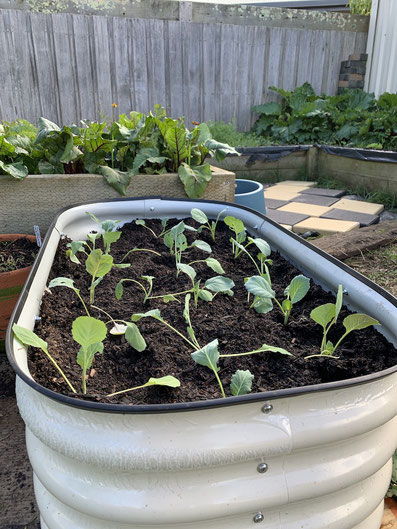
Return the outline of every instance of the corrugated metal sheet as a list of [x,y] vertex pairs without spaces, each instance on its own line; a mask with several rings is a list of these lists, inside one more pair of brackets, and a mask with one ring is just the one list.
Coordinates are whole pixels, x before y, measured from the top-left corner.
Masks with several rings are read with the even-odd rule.
[[365,84],[366,91],[374,92],[378,96],[385,92],[397,92],[397,33],[396,29],[397,15],[397,0],[373,0],[370,25],[367,48],[368,60]]

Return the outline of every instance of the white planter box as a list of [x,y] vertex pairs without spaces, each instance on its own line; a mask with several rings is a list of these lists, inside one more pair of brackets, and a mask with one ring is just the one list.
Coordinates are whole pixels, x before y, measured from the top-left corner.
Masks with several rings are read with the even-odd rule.
[[[137,406],[101,404],[77,400],[56,394],[33,381],[28,370],[25,350],[7,335],[8,355],[17,373],[17,396],[19,409],[27,427],[27,446],[35,477],[35,488],[43,529],[247,529],[256,526],[266,529],[379,529],[383,508],[383,497],[390,481],[392,456],[397,444],[397,368],[345,381],[195,403]],[[228,213],[240,217],[251,232],[264,237],[275,250],[279,250],[307,275],[334,292],[340,282],[349,291],[345,298],[349,306],[381,320],[382,331],[390,341],[397,343],[397,301],[386,293],[339,262],[260,215],[243,208],[228,204]],[[85,214],[87,205],[63,211],[47,235],[44,247],[13,316],[14,322],[32,329],[61,231],[73,238],[80,238],[94,226]],[[148,199],[144,200],[121,200],[89,205],[89,210],[101,219],[115,218],[127,221],[137,218],[188,217],[191,207],[198,207],[213,218],[225,205],[203,202]]]

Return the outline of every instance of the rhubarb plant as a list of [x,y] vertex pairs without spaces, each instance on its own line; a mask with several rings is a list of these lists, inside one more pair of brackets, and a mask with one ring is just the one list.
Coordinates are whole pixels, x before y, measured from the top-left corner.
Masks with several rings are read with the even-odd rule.
[[302,275],[298,275],[292,279],[290,283],[286,288],[284,292],[285,298],[281,303],[277,300],[275,292],[271,287],[267,279],[261,276],[251,276],[245,283],[245,287],[248,292],[254,296],[254,300],[251,306],[259,313],[264,314],[273,310],[273,300],[284,316],[284,325],[288,325],[288,320],[294,304],[302,300],[306,295],[310,287],[310,280],[306,277]]
[[315,308],[311,312],[310,317],[323,328],[323,335],[320,347],[320,354],[308,355],[305,359],[316,357],[331,357],[338,358],[334,354],[339,345],[346,337],[351,332],[355,330],[361,330],[373,325],[381,325],[377,320],[365,314],[357,313],[346,316],[343,321],[343,325],[345,329],[344,333],[334,345],[327,337],[330,330],[337,322],[340,311],[342,307],[343,295],[343,286],[339,285],[335,303],[328,303]]

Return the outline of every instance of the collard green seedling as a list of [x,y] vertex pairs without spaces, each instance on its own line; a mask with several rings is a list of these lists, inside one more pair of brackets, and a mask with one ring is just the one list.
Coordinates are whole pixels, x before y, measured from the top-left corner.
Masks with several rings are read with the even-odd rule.
[[273,310],[273,301],[276,303],[284,316],[284,325],[287,325],[288,321],[293,305],[302,300],[306,295],[310,287],[310,280],[306,277],[302,275],[298,275],[292,279],[291,283],[286,288],[284,292],[286,297],[281,304],[277,299],[274,291],[267,280],[263,277],[259,276],[251,276],[245,283],[245,287],[249,293],[254,295],[254,300],[251,306],[259,313],[264,314]]
[[239,248],[234,245],[233,241],[236,240],[239,244],[245,242],[247,236],[246,231],[244,224],[241,220],[236,218],[232,216],[226,216],[223,220],[226,225],[235,233],[235,239],[232,239],[232,246],[234,253],[234,257],[237,258]]
[[233,396],[244,395],[250,393],[252,388],[252,383],[255,376],[248,370],[238,370],[232,375],[231,380],[230,389]]
[[[271,287],[271,279],[268,266],[272,264],[272,260],[268,259],[271,253],[270,247],[264,239],[248,237],[248,243],[244,245],[240,243],[236,240],[232,238],[230,239],[232,243],[233,247],[237,252],[236,258],[242,253],[246,254],[253,263],[258,272],[260,276],[265,277]],[[259,251],[257,258],[260,266],[246,249],[253,244]]]
[[42,350],[53,364],[67,384],[73,393],[77,393],[75,389],[71,383],[58,364],[48,351],[48,345],[45,341],[40,338],[32,331],[21,326],[14,324],[12,328],[14,334],[18,341],[24,345],[38,348]]
[[89,255],[86,260],[85,266],[87,271],[91,276],[91,284],[89,289],[90,293],[90,304],[92,305],[94,302],[95,289],[98,285],[103,279],[111,270],[113,265],[113,258],[111,255],[104,253],[99,249],[94,249]]
[[226,397],[222,382],[219,377],[218,373],[220,369],[218,365],[219,359],[220,357],[218,347],[218,341],[219,340],[215,339],[200,349],[191,354],[191,356],[195,362],[212,370],[215,376],[220,388],[223,397]]
[[[196,247],[208,253],[211,253],[212,249],[205,241],[196,240],[189,246],[186,237],[184,233],[185,229],[192,231],[197,231],[192,227],[187,225],[182,221],[168,231],[165,235],[163,240],[165,245],[170,249],[170,254],[175,256],[175,261],[177,266],[181,261],[182,257],[182,253],[189,248]],[[179,270],[177,270],[177,277],[179,274]]]
[[337,348],[345,337],[351,332],[355,330],[361,330],[373,325],[381,325],[376,319],[364,314],[351,314],[344,318],[343,325],[345,328],[345,332],[336,343],[335,345],[327,339],[328,332],[336,323],[342,306],[343,294],[343,286],[339,285],[335,304],[329,303],[317,307],[311,311],[310,317],[323,328],[323,335],[320,350],[320,354],[306,356],[310,358],[321,356],[338,358],[333,355]]
[[89,212],[85,213],[97,224],[99,229],[102,230],[102,237],[105,249],[105,254],[109,254],[110,250],[111,244],[118,241],[121,235],[121,231],[115,231],[116,228],[120,221],[109,220],[101,221],[93,214]]
[[107,333],[107,329],[105,323],[95,318],[86,316],[81,316],[73,321],[72,328],[72,335],[74,340],[81,346],[77,356],[77,362],[82,369],[82,389],[84,394],[86,394],[86,379],[87,371],[92,365],[95,354],[103,352],[103,341],[106,337]]
[[61,286],[69,288],[74,291],[76,295],[77,295],[83,306],[88,317],[89,316],[90,316],[89,312],[85,303],[83,299],[80,294],[80,290],[78,289],[74,286],[74,282],[72,279],[64,277],[57,277],[50,281],[48,288],[52,288]]
[[123,390],[107,395],[107,397],[112,397],[121,394],[136,390],[147,387],[154,386],[165,386],[169,387],[174,388],[180,387],[180,381],[176,378],[170,375],[169,375],[158,378],[150,378],[149,381],[142,385],[137,386]]
[[219,274],[224,274],[225,272],[222,267],[222,266],[218,260],[214,258],[209,257],[204,260],[196,260],[188,263],[189,267],[193,264],[199,263],[203,262],[204,263],[210,268],[214,271]]
[[199,233],[203,229],[207,229],[210,231],[213,241],[215,241],[216,229],[220,216],[227,210],[225,209],[221,210],[217,216],[215,221],[210,222],[207,216],[204,212],[197,208],[193,208],[190,213],[192,218],[202,226],[198,229]]
[[142,276],[140,277],[148,283],[147,289],[142,283],[137,280],[128,278],[122,279],[117,283],[115,290],[115,295],[118,301],[123,295],[124,290],[123,283],[128,282],[132,282],[138,285],[142,289],[144,293],[144,297],[143,301],[144,305],[150,297],[152,292],[154,276]]

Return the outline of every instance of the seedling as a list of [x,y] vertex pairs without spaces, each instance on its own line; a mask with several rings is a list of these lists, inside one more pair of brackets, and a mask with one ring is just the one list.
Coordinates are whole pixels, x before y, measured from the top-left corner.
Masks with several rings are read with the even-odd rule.
[[136,284],[144,291],[144,296],[143,303],[144,305],[151,295],[153,286],[153,282],[154,276],[141,276],[142,279],[148,282],[148,289],[142,283],[137,280],[128,278],[120,280],[117,284],[115,290],[115,295],[118,301],[123,295],[124,290],[123,283],[128,282],[132,282]]
[[75,389],[71,383],[58,364],[48,351],[48,344],[43,340],[37,336],[34,332],[23,327],[18,325],[14,324],[12,328],[14,334],[19,342],[20,342],[24,345],[38,348],[42,350],[53,364],[67,384],[73,393],[77,393]]
[[[268,258],[271,253],[270,247],[266,241],[260,238],[256,238],[248,237],[248,242],[245,246],[241,244],[236,240],[232,238],[230,239],[234,248],[241,251],[238,251],[237,257],[244,252],[249,258],[252,261],[260,276],[265,277],[271,287],[271,280],[269,270],[267,265],[271,265],[272,261]],[[251,245],[255,245],[260,251],[257,255],[260,267],[250,253],[246,249]]]
[[251,306],[259,313],[264,314],[273,310],[273,304],[272,300],[274,300],[284,316],[284,325],[288,325],[288,321],[293,305],[302,300],[307,293],[310,287],[310,280],[306,277],[302,275],[298,275],[292,279],[291,283],[286,288],[284,292],[286,298],[280,303],[277,299],[274,292],[269,283],[264,277],[258,276],[251,276],[245,283],[245,287],[249,293],[254,294],[254,300]]
[[187,263],[190,267],[193,263],[194,264],[203,262],[204,263],[210,268],[214,271],[219,274],[224,274],[225,272],[222,267],[222,266],[218,260],[214,258],[209,257],[204,260],[198,260]]
[[255,376],[248,370],[238,370],[232,375],[231,380],[230,389],[233,396],[244,395],[250,393],[252,388],[252,382]]
[[150,378],[149,381],[142,385],[137,386],[123,390],[107,395],[107,397],[111,397],[131,391],[132,391],[146,387],[155,386],[165,386],[175,388],[180,386],[180,381],[176,378],[170,375],[159,378]]
[[188,324],[187,331],[192,341],[197,349],[200,349],[200,346],[196,337],[195,334],[194,330],[191,323],[190,314],[190,310],[189,306],[191,297],[190,293],[185,296],[185,306],[184,310],[183,315],[187,324]]
[[90,294],[90,304],[92,305],[94,302],[95,289],[98,285],[103,279],[111,270],[113,265],[113,258],[111,255],[104,253],[99,249],[95,249],[89,255],[86,260],[85,266],[87,271],[91,276],[91,284],[89,288]]
[[103,352],[103,341],[107,334],[107,329],[105,323],[95,318],[86,316],[81,316],[73,321],[72,328],[72,335],[75,341],[81,346],[77,356],[77,363],[82,367],[82,388],[83,394],[86,394],[86,382],[87,370],[91,367],[95,354]]
[[177,267],[177,278],[179,274],[178,264],[181,264],[182,254],[187,249],[196,247],[197,248],[208,253],[212,252],[210,245],[204,241],[200,240],[196,240],[189,246],[183,230],[188,229],[192,231],[196,231],[195,228],[188,226],[182,221],[167,232],[163,239],[164,243],[170,250],[171,255],[175,255],[175,259]]
[[220,369],[218,366],[219,358],[218,341],[219,340],[215,339],[200,349],[190,354],[193,360],[200,365],[207,367],[212,370],[215,376],[220,388],[223,397],[226,397],[222,382],[219,377],[218,373]]
[[143,219],[139,219],[135,220],[136,225],[142,226],[152,233],[153,236],[157,239],[165,235],[169,230],[166,229],[167,224],[169,219],[165,218],[167,219],[162,219],[161,223],[163,228],[161,232],[157,235],[152,229],[148,227]]
[[190,213],[192,218],[197,221],[201,225],[197,232],[201,232],[203,229],[207,229],[210,231],[213,241],[215,241],[216,228],[220,217],[227,209],[224,209],[218,213],[215,221],[210,222],[207,216],[204,212],[197,208],[193,208]]
[[85,213],[98,225],[99,229],[103,231],[102,236],[103,241],[105,249],[105,254],[109,254],[110,250],[111,244],[118,241],[121,235],[121,231],[115,231],[115,229],[121,221],[107,220],[101,222],[95,215],[89,212]]
[[327,341],[327,336],[332,326],[336,324],[342,306],[343,294],[343,286],[339,285],[335,304],[329,303],[317,307],[311,311],[310,318],[323,327],[323,336],[320,348],[320,354],[310,355],[304,358],[306,359],[316,357],[330,357],[339,358],[334,356],[335,351],[345,337],[351,332],[355,330],[360,330],[373,325],[381,325],[377,320],[367,315],[358,313],[349,315],[343,319],[343,325],[345,328],[345,332],[334,346],[331,341]]
[[235,233],[235,239],[232,239],[232,246],[234,253],[234,257],[237,258],[239,253],[238,250],[239,248],[235,245],[233,241],[236,241],[241,244],[245,241],[247,236],[244,224],[241,220],[236,218],[232,216],[226,216],[223,220],[228,227]]
[[[134,248],[130,250],[124,255],[120,261],[120,263],[124,263],[123,262],[131,253],[138,252],[149,252],[161,257],[161,255],[160,253],[150,249],[142,248]],[[130,266],[128,265],[124,265],[124,267]],[[119,266],[120,268],[120,264],[115,266]]]

